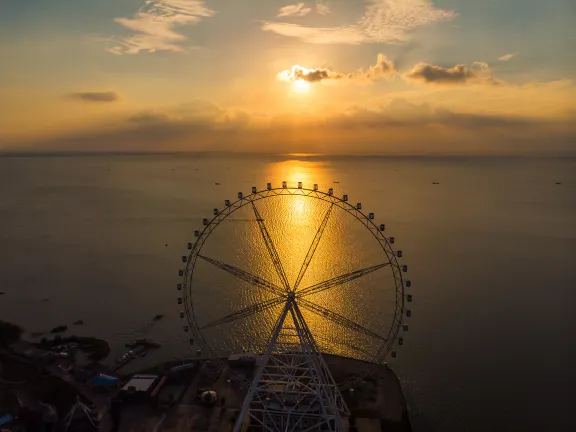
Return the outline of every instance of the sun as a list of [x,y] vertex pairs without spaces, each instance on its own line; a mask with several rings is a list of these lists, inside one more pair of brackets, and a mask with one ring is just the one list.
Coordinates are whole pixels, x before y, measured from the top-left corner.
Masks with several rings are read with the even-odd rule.
[[293,86],[294,92],[304,94],[309,93],[309,92],[311,88],[311,83],[307,81],[300,79],[297,80],[293,82]]

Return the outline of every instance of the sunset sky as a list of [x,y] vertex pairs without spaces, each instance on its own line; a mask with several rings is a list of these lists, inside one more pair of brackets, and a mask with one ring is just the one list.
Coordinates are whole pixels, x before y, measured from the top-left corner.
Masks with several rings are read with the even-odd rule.
[[302,2],[267,0],[4,0],[0,14],[0,151],[214,151],[426,154],[431,153],[484,154],[576,154],[576,3],[570,0],[329,0]]

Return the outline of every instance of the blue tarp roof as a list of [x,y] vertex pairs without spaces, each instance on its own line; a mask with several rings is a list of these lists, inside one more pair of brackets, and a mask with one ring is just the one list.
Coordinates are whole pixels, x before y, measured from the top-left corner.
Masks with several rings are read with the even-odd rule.
[[0,426],[8,423],[14,419],[14,418],[12,415],[8,414],[0,418]]
[[114,385],[118,382],[118,378],[112,376],[101,374],[97,376],[92,378],[91,381],[94,385],[95,384],[106,386],[109,386]]

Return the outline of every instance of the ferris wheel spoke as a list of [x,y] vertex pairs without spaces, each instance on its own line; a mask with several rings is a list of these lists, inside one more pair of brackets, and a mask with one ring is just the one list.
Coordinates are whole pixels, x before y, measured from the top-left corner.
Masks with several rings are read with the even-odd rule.
[[284,302],[285,302],[285,298],[274,298],[261,302],[253,304],[237,311],[220,318],[216,320],[199,327],[200,330],[202,330],[219,325],[232,322],[242,318],[246,318],[259,312],[267,310],[279,305]]
[[306,309],[339,325],[379,340],[386,341],[386,338],[346,317],[321,306],[315,303],[300,298],[297,303]]
[[261,232],[262,236],[271,259],[275,269],[279,277],[286,292],[290,292],[290,286],[286,275],[279,256],[271,237],[265,225],[264,221],[254,203],[253,201],[252,204],[253,210]]
[[244,281],[277,295],[286,295],[282,288],[258,276],[236,267],[202,255],[198,255],[198,257],[223,270]]
[[351,281],[362,277],[386,266],[390,265],[390,262],[381,264],[356,270],[352,272],[338,276],[334,278],[326,280],[310,286],[297,293],[297,297],[300,298],[333,288],[334,287],[342,285]]
[[334,204],[331,204],[324,217],[318,229],[314,238],[301,267],[295,283],[293,287],[292,291],[296,291],[301,282],[310,263],[319,244],[329,219],[334,206]]

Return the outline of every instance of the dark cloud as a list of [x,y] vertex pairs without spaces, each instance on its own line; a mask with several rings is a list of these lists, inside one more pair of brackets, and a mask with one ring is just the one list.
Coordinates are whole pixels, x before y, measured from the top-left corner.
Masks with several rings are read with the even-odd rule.
[[130,122],[143,125],[150,124],[165,122],[169,119],[165,114],[152,112],[142,112],[128,118],[128,122]]
[[72,94],[71,97],[79,100],[93,102],[113,102],[118,101],[119,97],[118,93],[111,91],[106,92],[81,92]]
[[406,78],[427,83],[444,84],[458,84],[465,83],[468,79],[476,77],[475,76],[474,72],[470,70],[464,65],[457,65],[448,69],[437,66],[424,63],[419,63],[408,72],[405,74]]
[[456,85],[465,84],[471,82],[492,85],[502,84],[502,81],[492,77],[490,68],[487,63],[481,62],[474,62],[470,68],[463,64],[456,65],[450,68],[444,68],[440,66],[424,63],[420,63],[414,66],[411,70],[404,74],[405,79],[422,82],[427,84],[446,85]]

